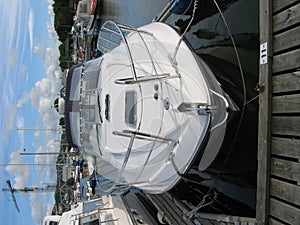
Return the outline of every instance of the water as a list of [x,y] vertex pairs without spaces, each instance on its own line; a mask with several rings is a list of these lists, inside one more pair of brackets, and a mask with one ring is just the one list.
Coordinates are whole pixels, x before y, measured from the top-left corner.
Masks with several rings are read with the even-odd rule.
[[102,0],[101,3],[102,8],[101,17],[103,21],[107,20],[111,20],[134,27],[144,25],[152,21],[152,20],[161,10],[169,1],[167,0],[125,0],[127,1],[121,0]]
[[[186,176],[196,182],[182,182],[170,192],[175,197],[188,205],[198,205],[205,195],[209,199],[214,199],[214,203],[200,210],[204,212],[224,213],[235,215],[255,217],[256,183],[257,114],[257,103],[255,87],[258,80],[258,51],[259,47],[258,30],[258,1],[237,0],[217,1],[222,11],[226,21],[224,22],[217,9],[212,1],[200,0],[199,8],[191,27],[188,31],[186,37],[192,47],[199,56],[208,63],[226,92],[231,96],[239,109],[243,109],[244,95],[246,95],[246,103],[244,117],[240,125],[239,123],[240,113],[236,113],[227,126],[232,132],[227,134],[221,152],[214,163],[207,170],[202,172],[197,170],[197,160]],[[106,20],[113,20],[130,26],[137,27],[151,22],[165,6],[170,1],[166,0],[101,0],[101,14],[102,22]],[[190,19],[189,15],[182,16],[172,15],[165,21],[181,31],[185,29]],[[227,23],[236,45],[241,65],[240,66],[225,22]],[[242,69],[245,84],[242,83],[241,73],[240,69]],[[243,85],[245,85],[246,93],[244,93]]]

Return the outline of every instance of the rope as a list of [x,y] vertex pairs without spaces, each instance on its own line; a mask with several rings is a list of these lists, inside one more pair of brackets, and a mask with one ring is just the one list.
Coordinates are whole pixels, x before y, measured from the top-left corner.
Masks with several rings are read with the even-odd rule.
[[196,12],[197,8],[198,10],[199,0],[195,0],[194,2],[194,6],[192,16],[188,25],[182,35],[181,35],[176,47],[174,51],[173,57],[171,58],[174,64],[177,65],[176,58],[179,48],[184,37],[186,33],[190,27],[194,19]]

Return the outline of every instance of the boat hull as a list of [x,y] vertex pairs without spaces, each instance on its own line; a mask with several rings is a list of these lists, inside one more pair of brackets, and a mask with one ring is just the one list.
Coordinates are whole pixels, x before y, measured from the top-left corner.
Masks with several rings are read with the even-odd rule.
[[[109,118],[105,119],[101,125],[101,142],[100,146],[101,152],[97,159],[97,172],[115,183],[113,187],[106,190],[110,191],[117,186],[122,187],[132,185],[150,193],[162,193],[174,187],[184,173],[188,170],[196,155],[201,151],[203,168],[207,168],[214,159],[222,143],[226,127],[227,111],[227,101],[219,84],[207,65],[197,56],[181,38],[177,32],[166,24],[158,23],[152,23],[129,33],[124,42],[117,47],[102,56],[101,61],[100,85],[102,105],[107,105]],[[131,79],[128,75],[133,70],[129,59],[123,56],[128,53],[128,47],[133,60],[135,73]],[[128,120],[126,112],[129,104],[129,111],[135,115]],[[105,101],[109,95],[109,108]],[[161,77],[166,74],[170,77]],[[175,55],[176,47],[178,51]]]

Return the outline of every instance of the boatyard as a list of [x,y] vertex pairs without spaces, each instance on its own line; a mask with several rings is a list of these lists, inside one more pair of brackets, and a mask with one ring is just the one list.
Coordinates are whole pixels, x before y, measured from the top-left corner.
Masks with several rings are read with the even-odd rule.
[[[98,224],[125,225],[147,224],[192,225],[225,224],[255,225],[300,224],[300,79],[300,0],[258,0],[254,1],[240,0],[163,0],[127,0],[69,0],[72,21],[68,25],[59,15],[62,5],[55,3],[55,26],[62,43],[59,48],[62,88],[53,106],[60,115],[61,136],[59,152],[39,153],[43,157],[57,155],[56,164],[57,178],[56,185],[22,189],[14,188],[9,179],[3,191],[10,192],[16,209],[21,212],[14,194],[20,192],[54,192],[55,202],[52,213],[44,218],[43,225],[60,225],[71,224],[94,225]],[[29,153],[24,151],[20,155],[34,155],[38,153]]]

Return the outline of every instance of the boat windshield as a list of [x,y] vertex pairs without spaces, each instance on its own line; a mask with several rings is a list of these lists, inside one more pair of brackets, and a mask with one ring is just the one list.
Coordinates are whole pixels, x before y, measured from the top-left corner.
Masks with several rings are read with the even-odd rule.
[[51,221],[50,220],[49,225],[58,225],[60,223],[58,222]]
[[99,134],[102,121],[101,112],[100,96],[100,92],[98,88],[99,82],[101,58],[98,58],[85,63],[84,74],[81,81],[81,86],[80,115],[80,137],[81,145],[84,151],[93,155],[99,156],[101,154],[100,149],[100,145]]

